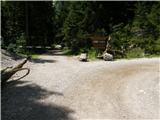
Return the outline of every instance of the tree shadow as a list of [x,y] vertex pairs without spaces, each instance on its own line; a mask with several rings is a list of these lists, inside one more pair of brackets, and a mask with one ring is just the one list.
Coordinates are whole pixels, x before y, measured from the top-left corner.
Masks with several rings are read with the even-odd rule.
[[64,54],[66,53],[61,50],[48,50],[45,54],[45,55],[56,56],[67,56]]
[[51,60],[38,58],[33,58],[35,59],[31,59],[30,62],[37,63],[54,63],[58,61],[54,60]]
[[4,90],[3,88],[1,99],[2,106],[1,107],[2,112],[1,113],[2,120],[73,120],[73,118],[69,115],[72,113],[74,113],[74,111],[69,108],[64,106],[60,106],[53,103],[46,104],[41,101],[40,103],[39,99],[43,100],[48,97],[52,95],[59,96],[63,96],[63,94],[58,92],[56,92],[48,91],[35,84],[30,84],[29,82],[23,81],[15,81],[15,82],[8,84],[8,85]]

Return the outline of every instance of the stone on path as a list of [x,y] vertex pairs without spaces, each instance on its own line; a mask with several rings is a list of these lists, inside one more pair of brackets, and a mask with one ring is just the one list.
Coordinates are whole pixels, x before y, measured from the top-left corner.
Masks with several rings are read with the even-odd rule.
[[87,53],[81,53],[79,60],[82,61],[87,61]]
[[108,53],[104,53],[103,55],[103,59],[106,61],[112,61],[113,59],[113,55],[112,55]]

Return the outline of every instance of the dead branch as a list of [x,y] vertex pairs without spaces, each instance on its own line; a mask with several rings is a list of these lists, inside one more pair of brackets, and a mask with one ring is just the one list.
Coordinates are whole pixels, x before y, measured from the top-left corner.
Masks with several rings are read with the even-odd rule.
[[16,66],[14,67],[8,67],[2,70],[1,71],[1,84],[2,86],[17,72],[23,70],[27,70],[27,73],[23,76],[18,79],[20,79],[24,77],[29,74],[30,71],[29,68],[22,68],[24,64],[28,61],[28,58],[25,59],[25,60]]

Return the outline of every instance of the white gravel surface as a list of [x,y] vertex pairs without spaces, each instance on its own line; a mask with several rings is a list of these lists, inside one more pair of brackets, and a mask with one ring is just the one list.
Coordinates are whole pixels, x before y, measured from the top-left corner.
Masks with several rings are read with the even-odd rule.
[[159,97],[160,93],[159,91],[160,69],[160,58],[146,58],[129,60],[103,61],[79,62],[76,57],[69,57],[58,55],[41,55],[37,60],[33,60],[25,65],[31,69],[31,73],[26,77],[21,80],[14,83],[13,84],[9,84],[7,88],[3,90],[2,99],[2,120],[57,120],[92,119],[156,119],[160,119],[159,113],[160,103]]

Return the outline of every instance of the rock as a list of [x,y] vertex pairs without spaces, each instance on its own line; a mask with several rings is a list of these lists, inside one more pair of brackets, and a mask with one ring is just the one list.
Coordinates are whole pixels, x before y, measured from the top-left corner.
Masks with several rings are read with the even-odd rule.
[[112,61],[113,59],[113,55],[112,55],[108,53],[104,53],[103,55],[103,59],[106,61]]
[[55,45],[55,49],[62,49],[62,46],[60,45]]
[[81,53],[80,57],[79,58],[80,61],[87,61],[87,53]]

